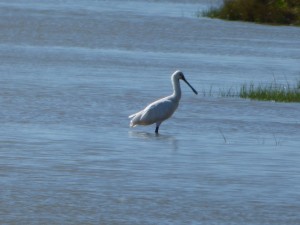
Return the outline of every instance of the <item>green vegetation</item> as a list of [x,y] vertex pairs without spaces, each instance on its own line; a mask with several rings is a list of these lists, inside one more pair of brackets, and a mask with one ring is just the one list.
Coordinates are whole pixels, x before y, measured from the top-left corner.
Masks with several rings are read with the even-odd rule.
[[285,85],[281,85],[273,84],[262,86],[264,85],[259,85],[255,86],[254,84],[247,85],[243,85],[240,90],[239,97],[244,98],[248,98],[258,100],[272,101],[285,102],[300,102],[300,81],[298,81],[297,85],[292,87],[289,84]]
[[212,97],[216,96],[228,98],[233,97],[246,98],[256,100],[268,101],[285,102],[300,102],[300,81],[297,82],[296,85],[292,86],[288,83],[285,85],[280,85],[276,83],[275,79],[274,82],[270,84],[265,85],[261,84],[255,85],[253,83],[249,84],[243,84],[239,90],[235,88],[223,89],[219,89],[219,91],[214,91],[212,85],[208,91],[204,90],[202,95],[205,97]]
[[300,0],[224,0],[223,5],[219,8],[213,8],[201,14],[207,17],[224,19],[231,20],[236,20],[252,22],[261,23],[275,24],[292,25],[300,25]]

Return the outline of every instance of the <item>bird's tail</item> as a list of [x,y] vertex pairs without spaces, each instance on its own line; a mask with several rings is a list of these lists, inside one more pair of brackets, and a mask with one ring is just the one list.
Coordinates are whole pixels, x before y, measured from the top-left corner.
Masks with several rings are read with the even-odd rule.
[[130,119],[133,118],[136,114],[137,113],[133,114],[127,117]]
[[[127,118],[131,119],[133,120],[130,121],[130,127],[132,127],[137,126],[133,124],[133,122],[134,118],[136,115],[136,113],[131,115]],[[132,118],[133,118],[133,119],[132,119]]]
[[128,117],[129,118],[131,119],[130,123],[130,127],[134,127],[138,125],[138,121],[139,121],[141,115],[140,114],[142,113],[139,112],[134,114],[133,114]]

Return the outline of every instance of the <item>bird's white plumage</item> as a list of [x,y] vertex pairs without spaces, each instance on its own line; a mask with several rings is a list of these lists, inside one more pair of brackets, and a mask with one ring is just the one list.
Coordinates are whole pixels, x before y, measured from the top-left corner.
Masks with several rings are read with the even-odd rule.
[[158,128],[163,121],[171,117],[177,108],[181,97],[181,91],[180,86],[179,79],[181,79],[187,83],[191,87],[195,94],[198,94],[193,87],[188,83],[184,77],[183,73],[180,71],[175,71],[171,77],[173,88],[173,94],[164,98],[158,100],[150,104],[144,109],[136,113],[129,116],[130,120],[130,127],[134,127],[138,125],[150,125],[156,123],[156,128],[155,132],[158,132]]
[[139,112],[128,117],[132,119],[129,126],[134,127],[137,125],[150,125],[154,123],[161,122],[169,118],[174,113],[178,106],[179,102],[169,97],[164,98],[156,101],[147,106],[146,108]]

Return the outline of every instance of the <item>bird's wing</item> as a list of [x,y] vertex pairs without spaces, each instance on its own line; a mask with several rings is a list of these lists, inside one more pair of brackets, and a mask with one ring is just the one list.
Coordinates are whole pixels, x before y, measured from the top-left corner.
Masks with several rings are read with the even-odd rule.
[[167,99],[161,99],[151,104],[144,109],[140,119],[142,121],[144,121],[150,124],[153,123],[162,121],[170,117],[173,113],[177,107],[171,100]]

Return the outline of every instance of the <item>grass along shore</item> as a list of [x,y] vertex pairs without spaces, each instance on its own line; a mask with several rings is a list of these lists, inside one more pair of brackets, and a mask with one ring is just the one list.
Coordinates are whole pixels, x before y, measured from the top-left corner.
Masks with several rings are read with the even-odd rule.
[[246,84],[242,86],[239,93],[239,97],[242,98],[247,98],[257,100],[271,101],[282,102],[300,102],[300,81],[298,81],[295,87],[288,84],[286,85],[281,85],[273,84],[273,83],[269,85],[259,85],[255,86],[254,84],[246,85]]
[[234,88],[226,89],[221,89],[217,92],[213,90],[212,85],[208,91],[202,91],[204,97],[211,97],[215,96],[226,97],[235,97],[248,99],[264,101],[287,102],[300,102],[300,80],[294,85],[287,84],[285,85],[280,85],[275,82],[266,85],[260,84],[255,85],[254,83],[248,84],[243,84],[239,90]]
[[224,0],[223,5],[217,8],[212,8],[202,13],[202,16],[221,19],[239,21],[243,21],[259,23],[264,23],[278,25],[295,25],[300,26],[300,0]]

